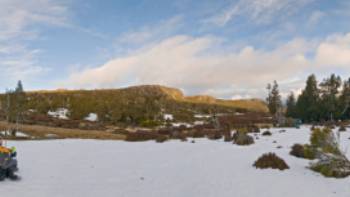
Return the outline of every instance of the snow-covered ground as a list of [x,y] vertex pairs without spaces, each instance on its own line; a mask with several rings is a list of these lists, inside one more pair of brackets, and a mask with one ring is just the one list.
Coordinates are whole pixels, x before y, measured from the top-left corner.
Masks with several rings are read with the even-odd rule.
[[[7,144],[17,146],[22,181],[17,182],[6,181],[0,183],[0,195],[6,197],[68,197],[72,196],[93,197],[99,196],[106,197],[217,197],[311,197],[346,197],[350,195],[350,178],[340,179],[326,178],[307,169],[309,160],[299,159],[289,155],[290,147],[295,143],[308,143],[309,129],[305,127],[301,129],[289,129],[284,133],[277,132],[281,129],[272,129],[273,136],[267,137],[260,136],[254,145],[243,147],[220,141],[212,141],[204,139],[196,139],[196,143],[175,141],[160,144],[152,141],[135,143],[119,141],[69,140],[11,142]],[[271,170],[258,170],[251,166],[258,157],[267,152],[274,152],[285,160],[291,169],[285,171]],[[349,145],[350,129],[347,133],[342,133],[342,146],[345,150]],[[350,150],[346,152],[350,158]],[[277,149],[277,145],[283,148]]]

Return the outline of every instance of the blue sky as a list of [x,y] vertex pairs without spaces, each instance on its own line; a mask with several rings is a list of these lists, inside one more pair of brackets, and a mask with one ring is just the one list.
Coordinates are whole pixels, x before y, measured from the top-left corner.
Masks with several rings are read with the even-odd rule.
[[291,91],[299,92],[308,74],[315,73],[321,78],[333,72],[341,75],[344,79],[350,77],[350,3],[345,0],[205,0],[198,1],[192,0],[76,0],[0,0],[0,89],[4,90],[14,86],[19,79],[23,80],[26,90],[67,88],[68,89],[115,88],[141,84],[159,84],[181,88],[187,94],[207,94],[223,98],[241,98],[264,97],[266,84],[274,80],[279,80],[284,95]]

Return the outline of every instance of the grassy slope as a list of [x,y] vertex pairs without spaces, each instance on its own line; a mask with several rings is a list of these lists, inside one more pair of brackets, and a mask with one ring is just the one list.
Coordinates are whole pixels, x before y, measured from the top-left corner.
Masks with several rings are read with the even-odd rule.
[[[103,121],[118,122],[139,122],[148,119],[160,118],[160,113],[170,113],[174,114],[175,118],[179,120],[191,120],[194,113],[213,113],[243,111],[267,111],[266,105],[261,100],[222,100],[207,96],[195,96],[187,97],[178,89],[155,85],[146,85],[142,86],[137,86],[120,89],[86,90],[69,90],[45,91],[27,92],[28,102],[27,108],[36,110],[42,114],[46,114],[48,110],[54,110],[58,108],[63,107],[70,109],[72,119],[82,119],[92,112],[98,114]],[[6,101],[3,94],[1,97],[2,102]]]

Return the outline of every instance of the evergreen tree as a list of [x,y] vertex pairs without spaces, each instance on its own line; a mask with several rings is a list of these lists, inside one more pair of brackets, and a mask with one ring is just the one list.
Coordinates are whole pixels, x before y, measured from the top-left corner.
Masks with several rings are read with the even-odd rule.
[[339,117],[342,119],[350,119],[350,77],[348,80],[344,82],[342,92],[341,90],[341,94],[339,98],[338,107]]
[[301,119],[305,122],[319,121],[319,99],[320,101],[319,95],[319,91],[317,83],[317,80],[314,74],[313,74],[309,76],[307,80],[305,89],[304,89],[299,97],[296,105],[296,109],[297,117]]
[[291,92],[287,99],[286,104],[287,109],[286,110],[286,116],[289,117],[296,118],[296,100],[293,92]]
[[339,108],[337,107],[339,106],[338,101],[339,87],[340,89],[342,81],[340,77],[335,75],[336,74],[332,74],[329,78],[324,79],[322,83],[320,85],[321,98],[320,113],[321,118],[325,120],[332,120],[335,118],[339,118],[340,114],[341,113],[337,112]]
[[10,122],[18,122],[22,120],[25,109],[26,100],[26,96],[24,91],[23,86],[21,81],[18,81],[17,85],[15,89],[16,90],[8,90],[6,93],[7,99],[6,103],[7,115],[7,120]]
[[278,84],[275,80],[272,87],[271,83],[270,85],[269,83],[267,87],[268,92],[268,96],[266,100],[267,100],[268,107],[271,114],[276,115],[280,110],[282,106],[281,96],[280,95],[278,87]]

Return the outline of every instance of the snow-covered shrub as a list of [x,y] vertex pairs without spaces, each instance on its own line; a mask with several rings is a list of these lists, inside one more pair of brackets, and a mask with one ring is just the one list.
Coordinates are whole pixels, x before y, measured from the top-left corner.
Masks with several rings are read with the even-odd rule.
[[312,130],[311,139],[310,137],[311,146],[316,149],[320,149],[320,151],[327,153],[340,154],[340,150],[339,150],[337,141],[335,136],[331,129],[330,129],[326,127],[326,128],[321,129],[319,128]]
[[269,168],[282,170],[289,169],[289,167],[284,160],[280,158],[276,155],[273,153],[268,153],[263,155],[256,161],[255,162],[253,166],[257,168],[264,169],[265,169]]
[[233,141],[235,141],[232,143],[239,145],[250,145],[254,143],[254,138],[247,134],[248,133],[238,131],[234,133],[233,137]]
[[311,163],[310,168],[311,169],[322,174],[327,177],[332,177],[341,178],[346,177],[350,175],[350,161],[346,158],[345,154],[341,152],[338,142],[340,137],[337,138],[332,130],[328,128],[322,129],[313,129],[310,140],[312,149],[315,153],[317,160],[316,162]]
[[264,136],[271,136],[273,134],[269,131],[265,131],[261,134]]
[[343,178],[349,176],[350,176],[350,161],[343,155],[337,155],[328,153],[324,153],[319,156],[319,161],[311,164],[310,168],[315,171],[318,172],[327,177]]

